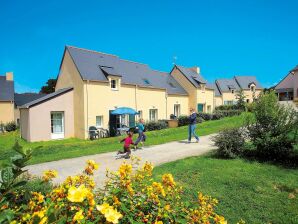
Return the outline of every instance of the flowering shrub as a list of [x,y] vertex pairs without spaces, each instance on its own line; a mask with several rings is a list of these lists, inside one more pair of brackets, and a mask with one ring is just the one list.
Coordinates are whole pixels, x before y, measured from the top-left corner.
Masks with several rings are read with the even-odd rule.
[[[95,189],[95,183],[93,177],[93,171],[99,167],[93,160],[87,161],[87,165],[83,173],[75,176],[69,177],[60,185],[53,188],[53,190],[45,195],[39,192],[31,192],[31,197],[29,203],[18,203],[18,200],[10,203],[1,204],[1,212],[5,209],[7,214],[10,214],[8,222],[13,223],[123,223],[152,223],[156,224],[169,223],[226,223],[224,217],[217,215],[214,210],[217,200],[198,192],[197,205],[189,205],[181,200],[181,195],[183,190],[174,180],[172,174],[164,174],[159,182],[152,178],[153,165],[147,162],[141,166],[138,158],[133,157],[131,163],[123,163],[117,172],[106,171],[107,181],[103,187]],[[48,182],[58,174],[54,171],[45,171],[43,178],[44,182]],[[15,196],[21,201],[21,195]]]

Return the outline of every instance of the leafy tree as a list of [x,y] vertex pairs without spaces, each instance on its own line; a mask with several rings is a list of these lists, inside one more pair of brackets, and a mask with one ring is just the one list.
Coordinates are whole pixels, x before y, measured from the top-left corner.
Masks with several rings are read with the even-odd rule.
[[294,109],[279,104],[277,97],[274,91],[271,91],[267,93],[261,93],[258,99],[256,100],[253,113],[255,118],[251,121],[248,121],[247,127],[249,136],[256,151],[256,156],[263,160],[283,161],[289,157],[292,154],[294,145],[297,140],[297,133],[298,123],[297,112],[294,111]]
[[245,98],[246,98],[243,90],[242,89],[236,93],[236,99],[238,100],[237,102],[237,106],[238,108],[243,110],[245,109],[245,105],[246,103]]
[[53,93],[55,90],[55,88],[57,80],[55,79],[49,79],[46,83],[46,85],[41,87],[40,93],[49,94],[49,93]]

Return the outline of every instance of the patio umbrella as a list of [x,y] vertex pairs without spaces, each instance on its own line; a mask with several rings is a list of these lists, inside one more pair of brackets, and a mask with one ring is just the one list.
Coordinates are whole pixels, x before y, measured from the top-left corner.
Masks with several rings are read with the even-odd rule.
[[138,112],[131,108],[127,107],[121,107],[119,108],[118,108],[111,112],[112,115],[121,115],[125,114],[134,115],[138,114]]

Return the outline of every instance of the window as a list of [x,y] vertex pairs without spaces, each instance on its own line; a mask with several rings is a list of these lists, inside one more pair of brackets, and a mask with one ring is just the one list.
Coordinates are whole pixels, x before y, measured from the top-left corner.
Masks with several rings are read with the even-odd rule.
[[180,104],[175,104],[174,107],[174,115],[177,117],[181,116],[180,115]]
[[157,121],[158,119],[158,110],[156,109],[150,109],[149,112],[149,120],[152,121]]
[[203,84],[201,84],[201,90],[204,91],[205,91],[205,85]]
[[235,103],[232,101],[224,101],[224,105],[233,105]]
[[234,90],[232,88],[231,93],[234,94]]
[[118,88],[117,84],[117,80],[115,79],[111,79],[111,89],[113,90],[117,90]]
[[151,84],[148,79],[144,78],[143,80],[145,85],[151,85]]
[[57,139],[64,138],[64,113],[62,112],[51,112],[51,135],[52,139]]
[[138,113],[138,117],[139,119],[143,118],[143,114],[142,110],[139,110]]
[[248,99],[246,99],[246,102],[249,103],[251,101]]
[[171,81],[169,84],[172,88],[176,88],[176,87]]
[[254,92],[255,92],[255,86],[253,85],[251,85],[250,88],[251,91]]
[[103,125],[103,116],[96,116],[96,127],[102,127]]

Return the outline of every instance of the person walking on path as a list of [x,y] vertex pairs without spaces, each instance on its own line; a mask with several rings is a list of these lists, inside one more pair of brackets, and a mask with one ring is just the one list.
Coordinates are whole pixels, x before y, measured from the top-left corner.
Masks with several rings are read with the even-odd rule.
[[191,142],[192,134],[196,139],[197,144],[199,142],[199,138],[195,131],[196,127],[196,121],[197,115],[195,111],[191,107],[190,112],[189,120],[188,135],[188,142],[189,144]]
[[139,136],[138,134],[138,136],[137,140],[136,140],[134,145],[136,150],[138,143],[142,142],[141,143],[143,147],[143,145],[146,140],[146,135],[144,133],[145,128],[144,125],[144,121],[143,119],[139,119],[139,121],[136,128],[137,128]]

